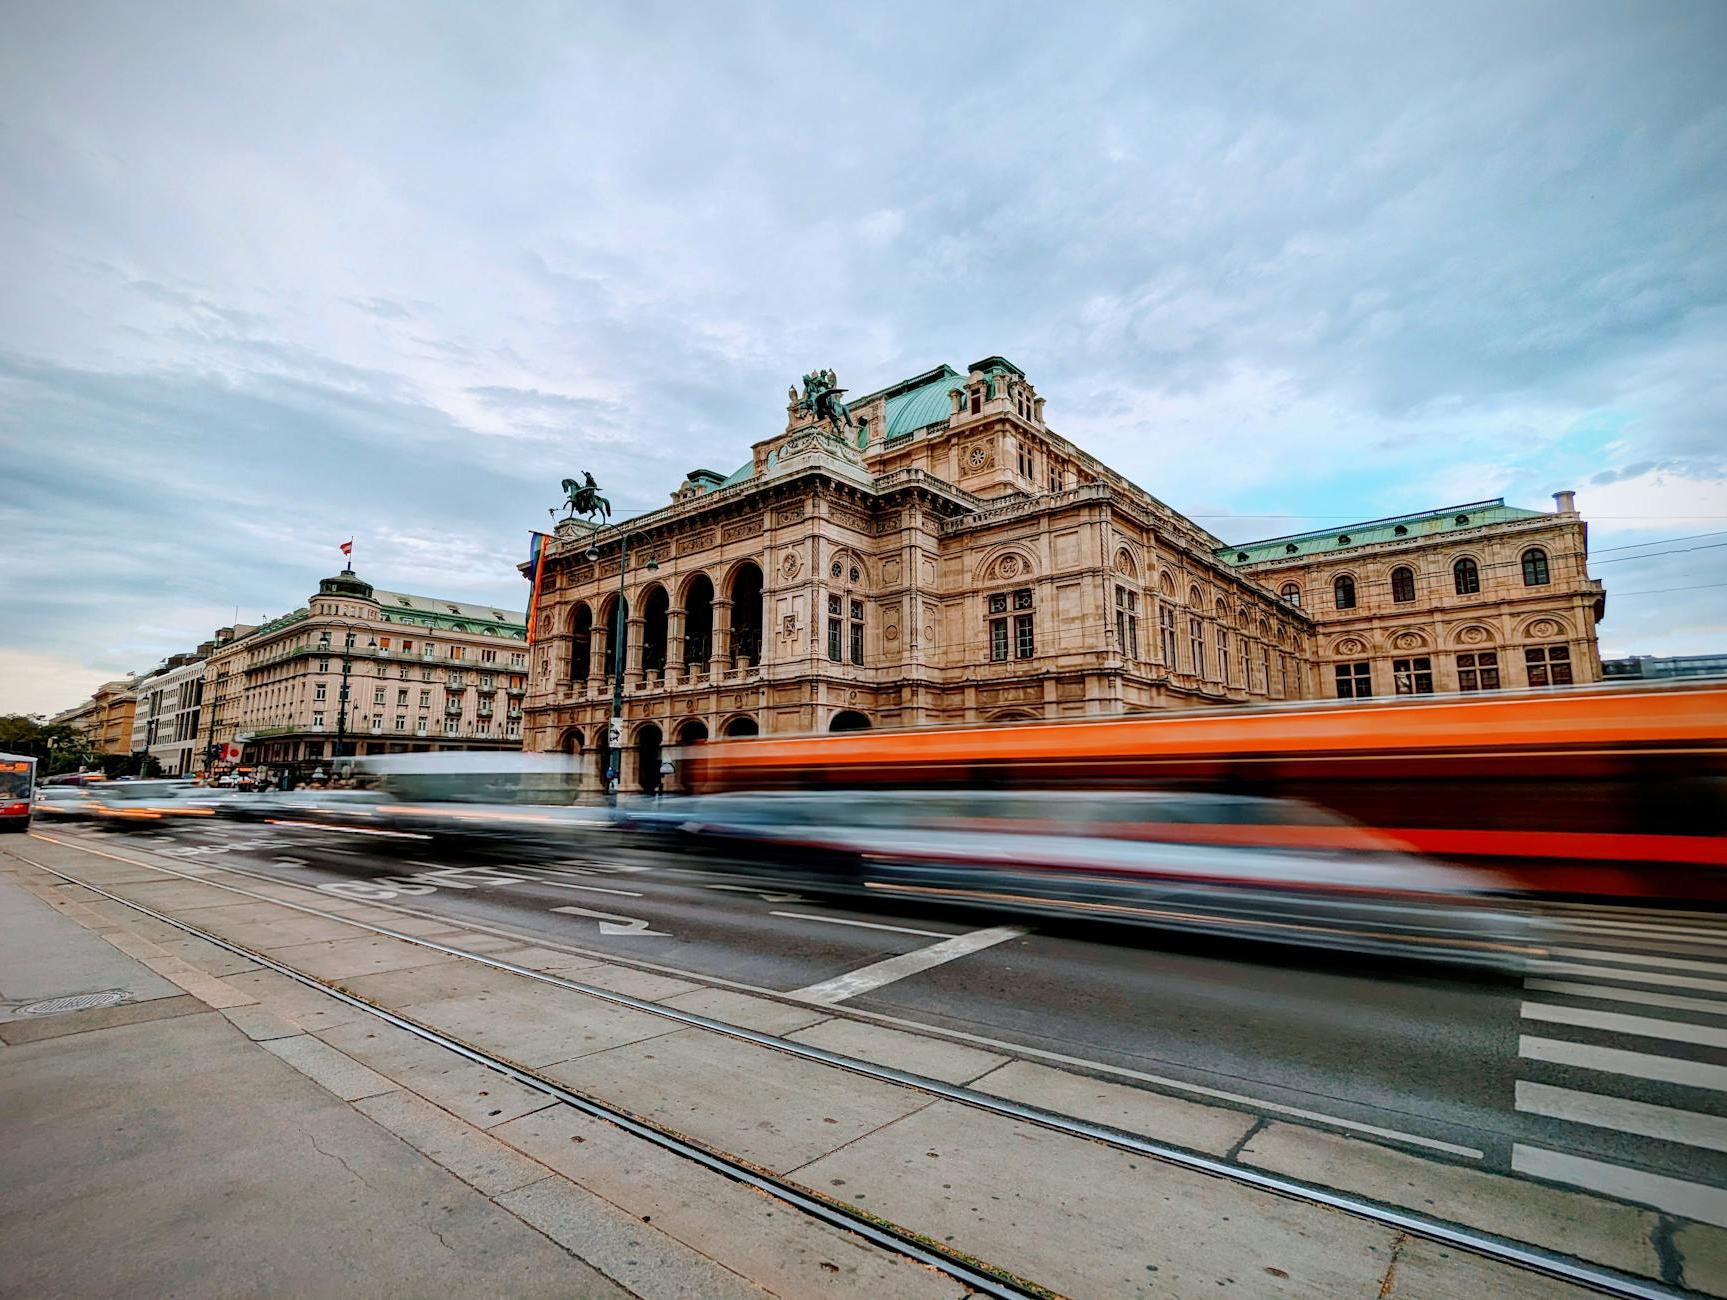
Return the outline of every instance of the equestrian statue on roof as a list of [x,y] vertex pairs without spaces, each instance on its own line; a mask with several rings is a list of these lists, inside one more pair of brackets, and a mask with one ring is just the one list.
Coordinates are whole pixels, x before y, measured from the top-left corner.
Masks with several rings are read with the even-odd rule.
[[596,515],[602,520],[609,520],[611,509],[609,501],[602,495],[591,472],[583,471],[583,483],[570,478],[562,481],[562,489],[566,495],[569,509],[568,520],[580,515],[592,521]]
[[804,395],[798,400],[799,409],[819,421],[826,422],[837,436],[845,428],[856,427],[847,407],[841,399],[847,390],[837,387],[837,378],[831,369],[817,371],[803,376]]

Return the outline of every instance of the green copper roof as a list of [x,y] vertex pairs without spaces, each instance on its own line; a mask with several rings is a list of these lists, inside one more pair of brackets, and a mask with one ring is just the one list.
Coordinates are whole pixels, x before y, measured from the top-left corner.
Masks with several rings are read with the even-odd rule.
[[741,466],[718,485],[723,488],[743,482],[753,477],[754,469],[753,459]]
[[884,437],[889,440],[904,436],[916,430],[946,418],[952,409],[948,393],[960,384],[963,378],[949,366],[944,365],[886,391]]
[[1243,564],[1302,557],[1364,545],[1423,537],[1489,524],[1539,517],[1543,513],[1505,505],[1502,497],[1416,513],[1221,547],[1214,553],[1225,562]]

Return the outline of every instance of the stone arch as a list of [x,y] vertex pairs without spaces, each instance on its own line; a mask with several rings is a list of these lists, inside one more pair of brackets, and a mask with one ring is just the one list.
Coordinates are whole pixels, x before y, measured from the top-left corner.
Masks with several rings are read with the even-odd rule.
[[678,723],[674,730],[675,743],[682,748],[706,742],[709,738],[709,729],[705,720],[698,718],[686,718]]
[[636,786],[643,794],[655,794],[659,792],[662,779],[660,768],[662,762],[664,741],[663,732],[658,724],[650,721],[641,723],[635,728],[633,739],[636,752]]
[[730,716],[722,723],[721,732],[722,737],[745,737],[760,735],[759,724],[753,715],[746,713],[738,713]]
[[1159,578],[1158,589],[1161,597],[1174,603],[1177,599],[1177,591],[1175,583],[1168,572],[1163,572]]
[[1353,633],[1336,638],[1333,642],[1330,653],[1333,658],[1344,659],[1351,659],[1373,654],[1376,650],[1371,637],[1363,633]]
[[1527,617],[1519,622],[1517,634],[1519,640],[1549,641],[1569,639],[1572,634],[1569,620],[1557,613],[1539,613]]
[[873,725],[868,715],[859,710],[845,709],[836,712],[830,720],[827,728],[828,732],[840,732],[869,730]]
[[594,612],[590,603],[584,600],[576,603],[570,613],[568,624],[570,639],[569,675],[572,682],[584,682],[592,671],[592,640],[594,629]]
[[663,583],[653,583],[638,596],[643,621],[642,636],[642,667],[645,671],[664,670],[667,663],[670,603],[670,597]]
[[1137,582],[1140,571],[1139,565],[1131,549],[1125,545],[1119,545],[1116,551],[1114,559],[1114,569],[1117,574],[1131,581]]
[[763,575],[761,567],[754,560],[743,560],[733,567],[727,577],[726,590],[731,603],[731,656],[734,663],[746,660],[752,664],[760,664],[763,647],[763,626],[764,614]]
[[1013,582],[1028,582],[1036,576],[1036,564],[1029,552],[1021,545],[1008,543],[996,546],[986,551],[973,569],[974,582],[979,585]]
[[1452,645],[1464,650],[1476,648],[1490,648],[1496,645],[1498,639],[1494,631],[1490,626],[1480,623],[1467,623],[1452,629],[1448,638]]
[[696,571],[684,580],[678,594],[679,607],[684,611],[684,662],[688,665],[705,665],[710,661],[713,644],[715,587],[710,577],[704,571]]
[[842,545],[833,550],[829,556],[822,577],[824,581],[844,587],[868,589],[871,585],[869,565],[865,559],[850,547]]
[[997,711],[988,715],[984,720],[991,723],[1034,721],[1040,720],[1038,713],[1021,708],[1010,708]]
[[558,752],[568,755],[580,755],[584,752],[586,745],[585,735],[581,728],[573,727],[565,729],[560,738],[558,748]]
[[1394,651],[1413,652],[1431,648],[1431,639],[1425,629],[1412,627],[1397,628],[1389,633],[1387,639],[1390,646]]
[[1204,614],[1204,596],[1198,585],[1192,585],[1188,591],[1187,605],[1193,612]]
[[1451,554],[1446,560],[1445,573],[1453,595],[1472,595],[1481,593],[1482,575],[1489,567],[1488,561],[1480,552],[1470,550]]
[[630,605],[627,599],[615,593],[604,597],[597,618],[596,629],[603,629],[605,634],[600,656],[602,675],[612,677],[619,666],[616,661],[621,628],[626,647],[623,658],[627,663],[627,642]]

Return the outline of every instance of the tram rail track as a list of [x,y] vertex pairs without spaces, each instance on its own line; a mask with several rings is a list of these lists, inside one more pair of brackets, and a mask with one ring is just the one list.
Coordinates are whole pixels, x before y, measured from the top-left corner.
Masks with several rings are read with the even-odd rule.
[[[159,865],[42,835],[48,842],[305,914],[698,1029],[1163,1162],[1296,1201],[1321,1206],[1424,1239],[1615,1296],[1667,1300],[1691,1294],[1648,1279],[1384,1203],[1256,1169],[1121,1130],[621,993],[334,912]],[[1029,1280],[966,1257],[901,1226],[872,1216],[596,1098],[579,1092],[338,987],[336,982],[301,972],[261,952],[49,865],[18,855],[35,868],[286,977],[724,1175],[747,1184],[803,1212],[939,1270],[987,1295],[1047,1297],[1056,1294]],[[214,869],[278,885],[278,881],[224,864]]]

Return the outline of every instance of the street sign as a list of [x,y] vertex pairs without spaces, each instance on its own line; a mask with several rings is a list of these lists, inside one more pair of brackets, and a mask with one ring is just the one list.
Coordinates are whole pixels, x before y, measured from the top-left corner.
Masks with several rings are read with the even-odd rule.
[[608,743],[611,748],[616,749],[621,747],[623,743],[623,722],[621,718],[615,716],[610,719],[608,730]]

